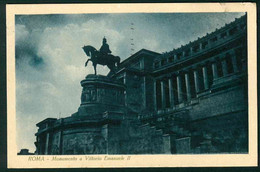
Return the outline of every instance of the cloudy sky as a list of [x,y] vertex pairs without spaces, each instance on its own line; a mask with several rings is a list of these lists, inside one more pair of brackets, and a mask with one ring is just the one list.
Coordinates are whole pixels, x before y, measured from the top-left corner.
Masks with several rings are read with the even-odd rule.
[[[29,148],[31,152],[35,151],[34,143],[35,139],[34,135],[37,130],[35,124],[49,117],[66,117],[77,111],[80,104],[81,87],[79,82],[88,74],[93,73],[92,63],[85,69],[84,64],[87,58],[81,47],[84,45],[91,45],[99,49],[101,45],[103,37],[106,37],[112,53],[119,56],[124,60],[132,54],[143,48],[161,53],[178,47],[205,35],[206,33],[214,31],[244,14],[242,13],[190,13],[183,14],[171,13],[147,14],[99,14],[47,15],[19,15],[15,17],[16,55],[16,93],[17,139],[18,151],[22,148]],[[108,74],[108,69],[98,65],[98,74]],[[131,51],[131,39],[133,39],[134,47],[135,51]],[[134,30],[131,29],[133,23]]]

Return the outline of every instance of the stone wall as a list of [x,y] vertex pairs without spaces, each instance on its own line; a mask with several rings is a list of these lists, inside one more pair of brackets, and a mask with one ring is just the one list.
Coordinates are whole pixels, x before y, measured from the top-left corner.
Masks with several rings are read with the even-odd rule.
[[195,120],[212,117],[219,115],[235,112],[241,111],[245,111],[247,107],[247,98],[244,94],[244,90],[242,85],[235,87],[223,90],[224,91],[214,93],[204,96],[200,98],[199,99],[198,103],[192,106],[191,107],[190,112],[190,116],[191,120]]
[[91,132],[84,133],[80,133],[78,130],[76,133],[68,134],[64,135],[63,138],[63,149],[62,154],[66,154],[64,155],[71,154],[105,154],[106,152],[107,147],[106,146],[106,141],[104,137],[99,133]]
[[125,85],[127,85],[126,90],[126,106],[133,111],[138,113],[145,109],[145,102],[144,81],[144,77],[137,74],[128,72],[126,75],[126,81]]
[[122,122],[122,127],[123,125],[122,131],[124,131],[124,135],[120,135],[122,136],[118,139],[119,153],[122,154],[163,154],[171,152],[169,151],[170,147],[166,145],[171,143],[168,139],[168,143],[164,136],[162,130],[158,130],[154,127],[153,127],[148,124],[142,124],[138,121],[136,120],[128,121],[126,120]]

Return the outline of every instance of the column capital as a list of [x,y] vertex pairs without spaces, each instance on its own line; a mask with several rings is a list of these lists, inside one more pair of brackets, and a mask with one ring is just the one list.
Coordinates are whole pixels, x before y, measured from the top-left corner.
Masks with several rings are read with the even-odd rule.
[[194,71],[197,70],[203,66],[200,64],[195,64],[197,65],[194,65],[190,68]]
[[165,77],[167,76],[163,75],[162,76],[156,77],[155,80],[162,81],[160,80],[165,80]]
[[217,57],[214,57],[210,59],[209,62],[212,63],[217,63],[218,59]]
[[205,63],[200,67],[204,68],[207,68],[207,63]]
[[164,78],[168,79],[172,78],[174,74],[172,73],[170,73],[164,76],[166,77]]
[[236,49],[232,48],[232,50],[231,48],[229,52],[230,54],[231,55],[235,55],[236,53]]
[[182,74],[184,72],[182,71],[176,71],[175,75],[176,73],[176,77],[177,76]]
[[182,69],[179,73],[180,74],[186,74],[189,70],[187,67],[186,69]]
[[204,61],[206,62],[203,62],[198,66],[202,68],[208,65],[210,61]]
[[226,54],[227,53],[222,53],[218,55],[218,59],[222,61],[224,58],[225,60]]

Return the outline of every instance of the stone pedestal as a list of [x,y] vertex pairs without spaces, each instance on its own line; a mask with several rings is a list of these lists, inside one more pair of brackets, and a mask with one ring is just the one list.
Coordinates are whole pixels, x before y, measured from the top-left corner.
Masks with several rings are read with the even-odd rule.
[[81,96],[81,104],[76,115],[83,116],[88,116],[103,113],[106,111],[112,111],[124,113],[125,106],[125,102],[124,97],[125,87],[123,83],[118,82],[114,81],[109,78],[105,76],[97,75],[87,75],[85,79],[81,81],[81,85],[83,88]]

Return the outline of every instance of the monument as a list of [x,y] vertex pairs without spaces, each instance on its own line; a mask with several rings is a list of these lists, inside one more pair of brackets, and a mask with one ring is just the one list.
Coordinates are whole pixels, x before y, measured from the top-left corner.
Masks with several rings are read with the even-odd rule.
[[[162,54],[148,50],[142,49],[120,63],[120,58],[111,54],[106,38],[103,39],[103,44],[99,51],[90,45],[82,47],[88,58],[85,67],[92,60],[95,73],[86,76],[81,82],[82,89],[80,105],[77,112],[68,117],[59,119],[53,118],[48,118],[37,124],[38,130],[36,134],[36,154],[162,154],[227,153],[248,153],[248,116],[247,61],[247,38],[246,15],[205,36],[169,52]],[[111,72],[106,76],[97,75],[96,64],[107,65]]]
[[[85,79],[81,81],[82,90],[81,99],[81,103],[77,112],[73,114],[69,117],[60,119],[47,118],[36,125],[39,129],[36,135],[37,138],[35,144],[37,149],[36,154],[119,154],[146,153],[147,151],[140,149],[135,144],[135,137],[140,138],[143,134],[136,133],[136,127],[140,127],[140,122],[138,122],[136,113],[128,109],[125,105],[125,90],[126,86],[121,82],[114,80],[109,77],[100,75],[96,75],[96,66],[98,64],[107,65],[113,73],[115,69],[115,62],[119,66],[120,58],[104,52],[95,50],[92,46],[84,46],[83,49],[91,58],[86,62],[86,66],[89,60],[92,60],[95,71],[95,74],[88,74]],[[147,137],[141,139],[148,138],[145,144],[150,144],[151,138]],[[155,152],[162,149],[157,149],[159,144],[151,150]],[[154,135],[162,134],[154,131]],[[142,127],[147,129],[148,126]]]
[[[88,74],[85,79],[81,81],[82,90],[80,107],[79,107],[77,112],[66,118],[58,119],[49,118],[37,124],[39,131],[36,135],[37,136],[37,140],[35,144],[37,148],[37,154],[100,154],[113,153],[114,149],[112,147],[110,140],[114,140],[113,134],[117,133],[121,130],[114,130],[120,123],[120,121],[124,119],[124,115],[126,111],[124,100],[125,85],[119,82],[112,80],[106,76],[96,75],[96,68],[95,70],[95,74]],[[114,56],[106,54],[101,54],[95,50],[96,55],[91,47],[92,46],[84,46],[83,48],[86,54],[90,53],[94,68],[96,67],[96,64],[105,64],[109,66],[114,65]],[[108,60],[99,60],[96,58],[111,58],[112,62],[108,62]]]

